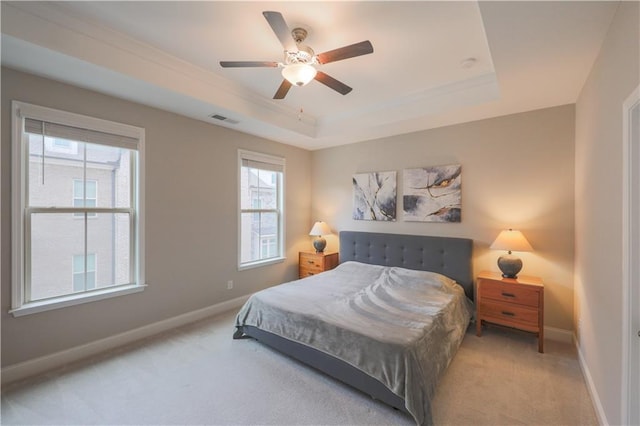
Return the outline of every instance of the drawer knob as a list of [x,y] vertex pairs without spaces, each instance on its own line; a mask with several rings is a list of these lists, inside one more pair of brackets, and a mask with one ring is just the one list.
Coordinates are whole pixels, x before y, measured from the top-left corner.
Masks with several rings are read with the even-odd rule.
[[506,311],[501,311],[502,315],[514,317],[515,315],[514,313]]
[[501,292],[502,296],[511,298],[515,298],[516,297],[515,294],[511,293]]
[[314,260],[308,260],[307,262],[310,264],[314,264]]

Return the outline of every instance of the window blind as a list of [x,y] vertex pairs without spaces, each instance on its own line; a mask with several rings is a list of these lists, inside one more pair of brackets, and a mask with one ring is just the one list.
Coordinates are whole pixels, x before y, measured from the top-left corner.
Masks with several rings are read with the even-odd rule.
[[281,164],[268,163],[254,160],[246,159],[248,158],[242,158],[242,167],[246,167],[277,172],[284,172],[284,166]]
[[31,134],[42,135],[44,130],[44,136],[59,138],[81,142],[93,143],[134,150],[138,150],[138,139],[127,136],[81,128],[29,118],[24,119],[25,132]]

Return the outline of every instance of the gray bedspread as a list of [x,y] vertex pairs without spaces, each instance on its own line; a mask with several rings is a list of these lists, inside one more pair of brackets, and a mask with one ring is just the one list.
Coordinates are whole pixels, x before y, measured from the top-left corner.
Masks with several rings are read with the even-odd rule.
[[451,361],[463,338],[471,317],[471,303],[466,297],[462,288],[449,278],[436,273],[352,262],[346,262],[327,272],[267,289],[253,294],[236,316],[236,326],[252,326],[327,353],[352,365],[378,380],[394,393],[404,399],[407,410],[419,424],[432,424],[430,404],[438,379]]

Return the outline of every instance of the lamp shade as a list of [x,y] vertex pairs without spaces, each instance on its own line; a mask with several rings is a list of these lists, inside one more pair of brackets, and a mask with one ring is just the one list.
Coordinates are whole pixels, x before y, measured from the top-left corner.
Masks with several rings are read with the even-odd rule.
[[303,86],[309,83],[316,76],[317,70],[312,66],[308,64],[298,63],[300,64],[290,64],[285,66],[282,71],[282,76],[292,84],[298,86]]
[[490,247],[491,249],[513,251],[533,251],[532,247],[521,232],[517,230],[510,229],[501,231]]
[[331,230],[330,229],[326,223],[321,221],[317,221],[313,226],[310,232],[309,231],[309,235],[315,236],[319,236],[331,234]]

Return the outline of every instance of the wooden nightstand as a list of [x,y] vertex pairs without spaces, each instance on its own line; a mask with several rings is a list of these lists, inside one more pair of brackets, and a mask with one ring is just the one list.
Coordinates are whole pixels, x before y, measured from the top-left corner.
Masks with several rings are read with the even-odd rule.
[[538,337],[538,351],[543,354],[544,336],[544,284],[540,278],[529,276],[520,276],[516,279],[504,278],[498,273],[482,271],[477,278],[476,293],[476,305],[477,311],[476,318],[477,336],[482,336],[482,321],[493,323],[535,333]]
[[311,252],[299,252],[299,277],[302,278],[317,274],[334,268],[338,265],[339,261],[338,253],[336,252],[331,253],[325,252],[321,253]]

